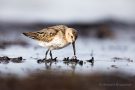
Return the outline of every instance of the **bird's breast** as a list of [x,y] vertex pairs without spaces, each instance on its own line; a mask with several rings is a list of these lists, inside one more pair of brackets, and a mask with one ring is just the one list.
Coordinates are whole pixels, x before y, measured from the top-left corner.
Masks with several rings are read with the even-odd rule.
[[52,50],[59,49],[63,48],[69,45],[71,43],[67,42],[67,40],[65,38],[55,37],[52,41],[48,42],[40,41],[39,44],[40,46],[52,49]]

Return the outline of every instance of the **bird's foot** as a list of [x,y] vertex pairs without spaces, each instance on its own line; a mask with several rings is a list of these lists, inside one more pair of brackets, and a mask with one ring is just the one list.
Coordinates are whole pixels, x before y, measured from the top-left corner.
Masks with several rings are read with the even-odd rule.
[[45,57],[44,59],[41,59],[37,60],[37,63],[40,63],[38,64],[43,63],[46,61]]
[[48,58],[46,58],[37,60],[37,63],[43,63],[56,62],[57,61],[57,57],[53,58],[46,59]]
[[71,61],[76,62],[78,62],[79,61],[75,55],[71,58]]
[[57,61],[57,57],[53,58],[45,59],[45,62],[56,62]]
[[57,61],[57,57],[49,59],[53,61],[56,62]]
[[67,58],[64,58],[63,61],[69,61],[70,60],[68,56]]
[[77,56],[74,55],[71,59],[77,59]]

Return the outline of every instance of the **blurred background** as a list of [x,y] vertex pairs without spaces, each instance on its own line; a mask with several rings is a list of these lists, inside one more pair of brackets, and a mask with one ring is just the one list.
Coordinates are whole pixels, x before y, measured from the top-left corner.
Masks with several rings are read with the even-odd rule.
[[102,25],[106,25],[108,26],[112,25],[129,26],[134,26],[135,22],[135,10],[134,12],[135,6],[135,1],[133,0],[116,0],[118,1],[110,0],[102,0],[104,1],[96,0],[84,0],[86,1],[78,0],[52,0],[9,0],[0,0],[0,30],[10,27],[10,28],[15,27],[18,29],[18,27],[34,27],[34,25],[38,27],[42,27],[41,26],[45,27],[49,25],[50,24],[61,24],[74,25],[78,27],[80,26],[85,27],[81,30],[94,26],[92,27],[97,27]]
[[84,0],[86,1],[78,0],[50,0],[26,0],[28,1],[22,0],[0,0],[0,30],[1,32],[10,31],[31,31],[31,30],[35,31],[46,27],[54,25],[63,24],[76,28],[82,36],[95,36],[99,38],[101,38],[113,36],[112,30],[126,29],[134,29],[135,25],[135,10],[134,12],[135,6],[135,1],[133,0],[116,0],[118,1],[110,0],[102,0],[104,1],[96,0]]
[[115,1],[111,0],[102,0],[104,1],[96,0],[84,0],[86,1],[78,0],[56,0],[58,1],[52,0],[22,0],[0,0],[0,20],[4,22],[23,22],[27,23],[34,22],[55,23],[83,23],[81,24],[88,23],[93,23],[101,21],[111,20],[116,21],[130,23],[134,23],[135,21],[135,11],[134,13],[135,5],[135,1],[133,0],[119,0]]
[[[66,25],[74,27],[80,31],[82,35],[86,36],[88,35],[87,30],[91,31],[89,30],[98,29],[102,31],[98,33],[98,37],[103,37],[113,35],[107,30],[111,30],[114,27],[126,27],[130,28],[135,26],[135,10],[134,12],[135,6],[135,1],[133,0],[119,0],[115,1],[111,0],[102,0],[104,1],[96,0],[84,0],[86,1],[78,0],[56,0],[58,1],[52,0],[37,0],[39,1],[33,0],[27,0],[29,1],[21,0],[0,0],[0,30],[9,30],[18,30],[22,29],[37,30],[48,26],[60,24],[66,24]],[[99,34],[102,34],[105,33],[105,36]]]
[[[67,89],[75,90],[80,88],[86,90],[94,89],[92,90],[108,90],[106,89],[115,90],[120,90],[118,87],[122,88],[124,90],[135,90],[134,88],[135,84],[134,80],[135,74],[135,34],[135,0],[0,0],[0,75],[1,73],[0,80],[3,80],[0,85],[0,90],[9,90],[13,89],[16,90],[20,89],[20,86],[25,89],[32,90],[36,89],[40,87],[41,90],[48,89],[68,90]],[[75,64],[66,64],[62,62],[64,57],[72,57],[73,53],[71,47],[67,47],[61,50],[53,52],[53,55],[57,57],[61,61],[53,63],[53,64],[46,67],[44,63],[40,64],[36,63],[38,59],[44,58],[44,54],[46,50],[39,46],[33,41],[20,34],[24,33],[22,32],[35,31],[48,27],[49,26],[58,25],[63,24],[74,28],[78,31],[79,35],[76,46],[77,50],[77,57],[83,61],[81,65]],[[14,75],[15,74],[22,76],[34,71],[36,71],[35,79],[30,77],[34,74],[31,75],[23,81],[18,80]],[[86,61],[91,59],[91,57],[94,57],[94,64],[92,65]],[[57,72],[64,71],[69,72],[65,74],[56,75],[56,70]],[[26,61],[17,63],[18,58],[17,57],[22,60],[22,57]],[[13,74],[10,78],[2,78],[6,75]],[[10,58],[15,60],[15,62],[9,62]],[[52,72],[48,74],[48,67]],[[48,83],[46,87],[44,87],[44,83]],[[42,74],[37,73],[37,71],[42,72]],[[84,74],[89,75],[86,78]],[[123,73],[117,73],[121,71]],[[32,83],[30,86],[29,82]],[[122,87],[119,85],[124,85]],[[78,73],[80,74],[78,77]],[[62,78],[61,80],[58,78]]]

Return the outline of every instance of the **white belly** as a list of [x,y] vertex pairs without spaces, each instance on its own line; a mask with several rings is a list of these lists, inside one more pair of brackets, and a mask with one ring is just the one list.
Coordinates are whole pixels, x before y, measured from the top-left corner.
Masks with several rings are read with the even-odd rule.
[[69,43],[65,40],[62,38],[55,37],[51,42],[44,42],[40,41],[39,44],[39,45],[43,47],[50,48],[51,50],[60,49],[65,47],[69,45],[71,43]]

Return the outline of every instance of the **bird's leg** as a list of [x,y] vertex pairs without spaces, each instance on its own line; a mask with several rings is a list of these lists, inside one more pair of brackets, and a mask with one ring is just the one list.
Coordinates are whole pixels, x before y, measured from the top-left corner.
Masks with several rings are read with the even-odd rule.
[[74,55],[72,58],[74,59],[77,59],[76,54],[75,42],[72,43]]
[[45,61],[47,59],[47,55],[49,51],[49,49],[48,49],[45,54]]
[[51,50],[50,49],[50,53],[51,61],[53,59]]

